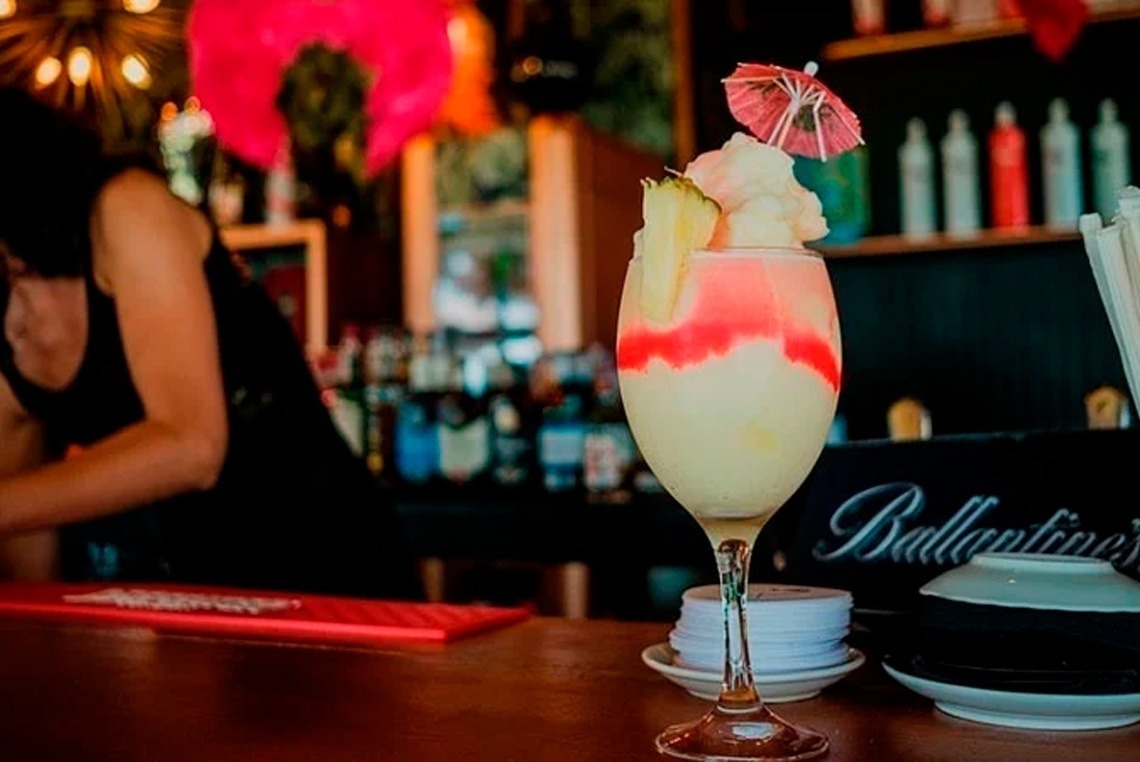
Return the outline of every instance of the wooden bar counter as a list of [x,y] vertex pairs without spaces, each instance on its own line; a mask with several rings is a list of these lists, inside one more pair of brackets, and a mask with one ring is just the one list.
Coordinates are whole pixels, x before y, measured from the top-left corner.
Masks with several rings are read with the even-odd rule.
[[[707,706],[646,668],[638,658],[643,647],[665,639],[667,625],[540,619],[445,646],[403,646],[372,650],[324,649],[161,636],[142,630],[98,629],[0,621],[0,755],[6,760],[222,761],[227,760],[515,760],[529,762],[654,760],[653,737],[664,725],[697,716]],[[877,665],[870,663],[816,700],[780,706],[786,717],[824,731],[832,741],[831,761],[950,760],[1140,760],[1140,727],[1103,732],[1056,734],[1007,730],[962,722],[936,712],[930,703],[889,682]]]

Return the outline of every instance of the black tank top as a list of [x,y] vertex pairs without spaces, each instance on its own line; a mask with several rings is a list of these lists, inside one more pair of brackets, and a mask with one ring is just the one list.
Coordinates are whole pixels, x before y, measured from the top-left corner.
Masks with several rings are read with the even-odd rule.
[[[61,532],[64,572],[69,579],[157,580],[382,597],[418,597],[419,586],[412,561],[390,502],[334,427],[293,330],[263,288],[242,275],[216,233],[204,266],[214,309],[229,422],[228,449],[221,475],[213,489],[66,528]],[[0,369],[27,412],[43,423],[50,441],[59,446],[90,445],[143,418],[143,410],[126,361],[113,299],[100,291],[89,273],[85,278],[88,307],[88,343],[78,374],[66,389],[52,392],[30,383],[17,372],[7,340],[0,336]]]

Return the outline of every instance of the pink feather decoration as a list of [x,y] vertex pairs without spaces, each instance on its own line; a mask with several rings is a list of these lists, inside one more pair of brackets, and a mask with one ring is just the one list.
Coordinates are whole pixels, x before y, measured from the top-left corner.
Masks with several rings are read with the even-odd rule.
[[372,176],[395,157],[406,140],[432,126],[450,85],[453,58],[447,32],[449,13],[440,0],[196,0],[188,20],[189,54],[193,89],[205,109],[212,114],[219,143],[240,158],[266,170],[272,165],[287,137],[287,126],[275,103],[285,72],[305,46],[318,43],[349,54],[373,79],[365,104],[367,124],[365,144],[366,171]]

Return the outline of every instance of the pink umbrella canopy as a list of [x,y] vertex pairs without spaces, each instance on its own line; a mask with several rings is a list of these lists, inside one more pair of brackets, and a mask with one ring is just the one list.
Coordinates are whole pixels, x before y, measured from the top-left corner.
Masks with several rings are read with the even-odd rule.
[[288,135],[287,124],[275,104],[284,74],[303,48],[317,43],[350,55],[372,80],[365,104],[366,129],[365,166],[371,176],[392,160],[410,137],[432,126],[450,84],[452,57],[447,28],[449,13],[440,0],[196,0],[188,21],[189,55],[193,88],[203,107],[212,114],[219,143],[245,161],[265,169],[272,166]]
[[731,76],[724,80],[729,108],[734,117],[761,141],[795,155],[825,160],[850,150],[863,143],[860,121],[853,111],[815,77],[819,67],[814,63],[810,63],[801,71],[773,65],[740,64]]

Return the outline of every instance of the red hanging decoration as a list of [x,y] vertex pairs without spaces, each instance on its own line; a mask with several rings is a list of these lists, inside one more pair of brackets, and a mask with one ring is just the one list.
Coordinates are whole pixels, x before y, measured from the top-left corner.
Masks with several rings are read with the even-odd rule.
[[453,55],[453,73],[450,89],[443,103],[439,118],[464,136],[477,137],[485,135],[500,127],[502,120],[491,91],[495,76],[494,64],[495,52],[494,28],[477,7],[475,0],[450,0],[451,14],[448,29]]
[[1044,55],[1056,62],[1061,61],[1076,41],[1088,16],[1088,10],[1085,0],[1011,0],[1012,4],[1023,17],[1036,46]]
[[375,174],[396,156],[407,139],[432,126],[451,80],[452,56],[447,30],[448,11],[439,0],[197,0],[188,19],[189,55],[194,92],[213,117],[219,143],[245,161],[264,169],[269,169],[288,136],[287,126],[275,103],[285,73],[303,47],[317,43],[348,54],[373,78],[366,102],[365,167],[369,175]]

